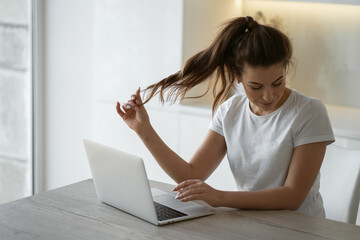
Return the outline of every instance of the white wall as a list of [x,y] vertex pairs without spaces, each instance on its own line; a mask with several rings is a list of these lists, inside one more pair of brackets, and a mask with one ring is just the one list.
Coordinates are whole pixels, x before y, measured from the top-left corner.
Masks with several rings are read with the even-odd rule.
[[[179,69],[181,65],[182,21],[182,0],[133,1],[129,0],[114,1],[64,0],[50,0],[42,2],[44,10],[43,14],[44,32],[43,40],[44,64],[43,91],[44,97],[43,110],[44,114],[43,177],[43,191],[73,183],[91,177],[86,157],[82,143],[82,138],[90,138],[126,150],[126,145],[121,145],[122,142],[128,142],[127,137],[137,141],[137,137],[128,128],[123,125],[114,108],[117,100],[126,101],[138,86],[145,86],[170,74]],[[130,145],[130,153],[135,145]]]
[[[183,0],[135,0],[108,1],[97,0],[95,5],[94,40],[94,87],[95,91],[94,120],[94,140],[143,157],[149,178],[169,182],[173,182],[159,167],[135,133],[127,127],[116,112],[115,105],[118,100],[123,103],[129,99],[139,86],[143,88],[164,78],[181,69],[183,20]],[[176,127],[178,121],[176,113],[169,112],[165,114],[157,108],[157,100],[150,101],[154,108],[148,108],[152,123],[169,146],[176,150],[177,146],[177,131],[169,133],[169,129]]]
[[49,0],[43,1],[44,7],[44,50],[44,84],[43,88],[44,94],[44,160],[43,173],[44,189],[48,190],[91,177],[90,173],[82,144],[82,137],[92,137],[92,113],[93,109],[92,102],[92,83],[93,79],[92,68],[92,62],[93,4],[92,0]]
[[[91,177],[81,139],[85,137],[143,156],[148,170],[149,178],[169,182],[173,182],[157,165],[136,135],[124,124],[115,111],[116,100],[126,101],[138,86],[145,87],[181,69],[183,54],[183,31],[186,31],[187,41],[198,39],[196,44],[186,43],[187,55],[192,51],[201,50],[205,36],[190,36],[196,32],[208,30],[213,35],[215,27],[229,16],[234,17],[232,5],[222,5],[223,1],[212,0],[207,8],[203,9],[204,0],[199,0],[186,3],[188,14],[183,13],[184,0],[140,0],[136,1],[128,0],[71,0],[49,0],[44,2],[44,59],[45,65],[44,84],[44,189],[51,189]],[[209,113],[198,120],[204,124],[204,129],[197,129],[200,133],[187,145],[181,144],[189,133],[182,133],[179,129],[186,130],[189,123],[185,119],[191,119],[191,115],[181,115],[175,105],[163,109],[157,103],[155,99],[147,106],[153,124],[168,145],[187,159],[205,135],[210,118]],[[188,20],[192,18],[199,25],[193,25]],[[236,10],[240,8],[239,1],[235,1]],[[209,9],[213,12],[210,16],[206,13]],[[187,20],[184,28],[184,14]],[[197,16],[197,10],[203,13]],[[226,166],[222,168],[229,170]]]

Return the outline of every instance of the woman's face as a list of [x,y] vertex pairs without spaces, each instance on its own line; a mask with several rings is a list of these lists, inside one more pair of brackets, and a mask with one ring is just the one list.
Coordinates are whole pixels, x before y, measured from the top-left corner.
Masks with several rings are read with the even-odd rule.
[[266,115],[274,111],[280,107],[286,100],[290,91],[288,88],[286,91],[285,82],[286,84],[285,77],[286,71],[283,63],[278,63],[280,64],[275,64],[268,67],[254,67],[250,65],[246,64],[245,65],[239,82],[242,82],[244,87],[245,92],[250,102],[251,109],[255,114],[260,115]]

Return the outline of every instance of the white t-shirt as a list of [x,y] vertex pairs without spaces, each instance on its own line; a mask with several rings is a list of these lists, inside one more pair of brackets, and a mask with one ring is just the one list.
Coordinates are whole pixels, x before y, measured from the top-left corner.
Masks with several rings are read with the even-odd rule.
[[[308,97],[292,89],[291,94],[283,105],[275,111],[265,116],[259,116],[255,114],[250,110],[249,101],[244,93],[234,95],[219,107],[210,125],[210,129],[224,136],[227,147],[227,157],[239,191],[251,191],[275,188],[284,185],[286,178],[294,147],[310,143],[327,141],[329,145],[335,140],[326,109],[321,101],[313,98]],[[301,206],[297,211],[316,216],[324,216],[323,202],[319,190],[319,185],[320,173],[316,179],[307,197]]]

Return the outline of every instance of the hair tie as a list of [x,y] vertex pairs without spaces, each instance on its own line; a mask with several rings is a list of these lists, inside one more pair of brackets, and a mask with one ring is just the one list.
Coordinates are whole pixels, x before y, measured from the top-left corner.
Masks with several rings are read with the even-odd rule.
[[247,26],[245,30],[245,32],[251,32],[253,29],[259,25],[258,22],[254,20],[251,16],[246,16],[248,17],[245,17],[246,26]]

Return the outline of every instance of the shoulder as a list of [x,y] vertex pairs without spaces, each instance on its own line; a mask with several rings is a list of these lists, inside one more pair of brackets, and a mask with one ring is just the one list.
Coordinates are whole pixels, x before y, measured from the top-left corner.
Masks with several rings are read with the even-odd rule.
[[297,114],[292,125],[292,128],[294,140],[294,147],[310,143],[326,141],[328,144],[334,141],[334,137],[329,117],[325,106],[321,100],[303,95],[304,94],[299,94],[298,97],[298,107],[297,105],[298,110]]
[[310,97],[306,95],[295,90],[292,90],[292,99],[291,104],[297,114],[298,115],[312,113],[314,114],[319,111],[322,112],[326,111],[326,108],[322,101],[316,98]]
[[247,101],[247,97],[246,97],[245,93],[238,93],[232,96],[224,102],[221,104],[219,108],[223,108],[221,109],[226,110],[237,108],[244,106],[246,101]]
[[222,119],[222,120],[235,117],[240,112],[245,109],[246,104],[247,100],[245,93],[238,93],[232,96],[220,105],[216,111],[215,115],[215,118]]
[[293,108],[298,110],[294,116],[293,127],[296,133],[303,131],[303,129],[308,129],[307,131],[315,133],[315,132],[319,132],[323,131],[328,133],[332,132],[330,120],[325,106],[321,100],[315,98],[309,97],[301,93],[295,92],[297,96],[296,95],[297,101],[297,105]]

